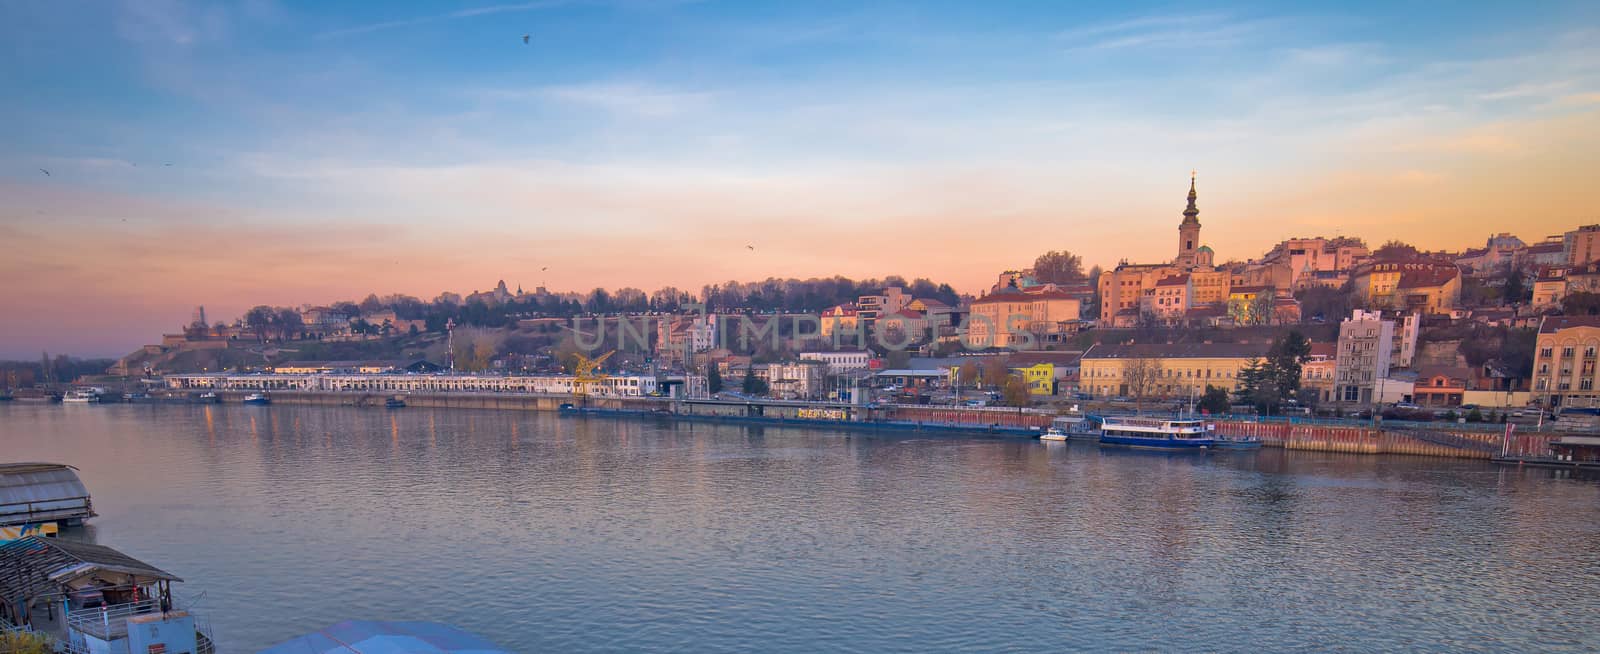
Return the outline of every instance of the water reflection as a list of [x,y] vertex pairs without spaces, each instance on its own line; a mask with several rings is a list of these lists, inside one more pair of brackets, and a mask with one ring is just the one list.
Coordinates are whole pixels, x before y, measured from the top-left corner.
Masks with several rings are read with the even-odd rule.
[[575,419],[539,414],[347,408],[132,406],[0,408],[0,445],[7,459],[57,460],[79,466],[101,514],[86,534],[177,573],[208,596],[203,607],[228,649],[245,652],[342,617],[450,621],[521,650],[926,651],[1108,649],[1319,649],[1334,641],[1352,649],[1594,649],[1600,642],[1585,626],[1600,573],[1600,484],[1464,461],[1379,458],[1265,450],[1253,455],[1150,455],[1072,445],[951,438],[909,438],[776,428]]

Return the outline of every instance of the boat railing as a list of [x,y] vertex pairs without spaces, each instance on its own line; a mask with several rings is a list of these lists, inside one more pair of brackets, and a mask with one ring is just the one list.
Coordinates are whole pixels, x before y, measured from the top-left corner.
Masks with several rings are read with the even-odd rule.
[[159,612],[161,608],[158,600],[151,599],[95,608],[81,609],[69,613],[67,622],[70,629],[105,640],[110,640],[127,636],[126,620],[130,617]]
[[[104,641],[110,641],[128,637],[127,620],[132,617],[157,613],[161,611],[159,600],[150,599],[94,609],[81,609],[68,615],[69,638],[65,644],[65,651],[69,654],[101,654],[97,652],[91,652],[84,636],[88,635]],[[216,645],[211,635],[210,620],[204,616],[197,616],[191,613],[195,627],[197,639],[197,654],[214,654]]]

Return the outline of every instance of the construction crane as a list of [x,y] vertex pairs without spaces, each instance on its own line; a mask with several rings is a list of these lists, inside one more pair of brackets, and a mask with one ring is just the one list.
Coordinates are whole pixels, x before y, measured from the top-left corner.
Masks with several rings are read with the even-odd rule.
[[578,397],[588,397],[590,385],[603,381],[610,377],[599,370],[601,365],[614,354],[616,350],[612,350],[592,359],[581,353],[574,354],[576,360],[574,366],[573,394]]

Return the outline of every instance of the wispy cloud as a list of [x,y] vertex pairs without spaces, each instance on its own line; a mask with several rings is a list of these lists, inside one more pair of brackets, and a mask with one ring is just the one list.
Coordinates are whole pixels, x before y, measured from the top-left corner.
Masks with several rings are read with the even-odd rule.
[[386,30],[423,24],[503,13],[533,11],[556,8],[562,6],[572,4],[573,0],[537,0],[532,2],[486,6],[463,9],[447,13],[378,22],[326,31],[315,35],[322,39],[364,34]]
[[1192,14],[1173,16],[1151,16],[1085,26],[1057,32],[1055,38],[1066,45],[1068,51],[1096,51],[1138,48],[1164,48],[1225,47],[1237,45],[1262,32],[1278,21],[1240,19],[1221,14]]
[[694,92],[673,90],[652,85],[629,83],[595,83],[552,87],[540,90],[541,96],[565,102],[588,106],[619,114],[626,114],[647,117],[662,117],[676,115],[707,106],[713,96],[710,92]]

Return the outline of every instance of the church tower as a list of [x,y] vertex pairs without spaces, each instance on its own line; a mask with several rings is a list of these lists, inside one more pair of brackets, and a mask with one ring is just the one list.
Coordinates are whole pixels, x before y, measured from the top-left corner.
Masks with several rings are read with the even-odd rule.
[[1197,195],[1195,184],[1195,174],[1191,172],[1191,186],[1187,198],[1187,206],[1183,213],[1184,217],[1178,228],[1179,233],[1178,254],[1175,263],[1181,266],[1192,267],[1197,264],[1197,252],[1201,245],[1199,240],[1201,225],[1198,220],[1198,209],[1196,205]]

